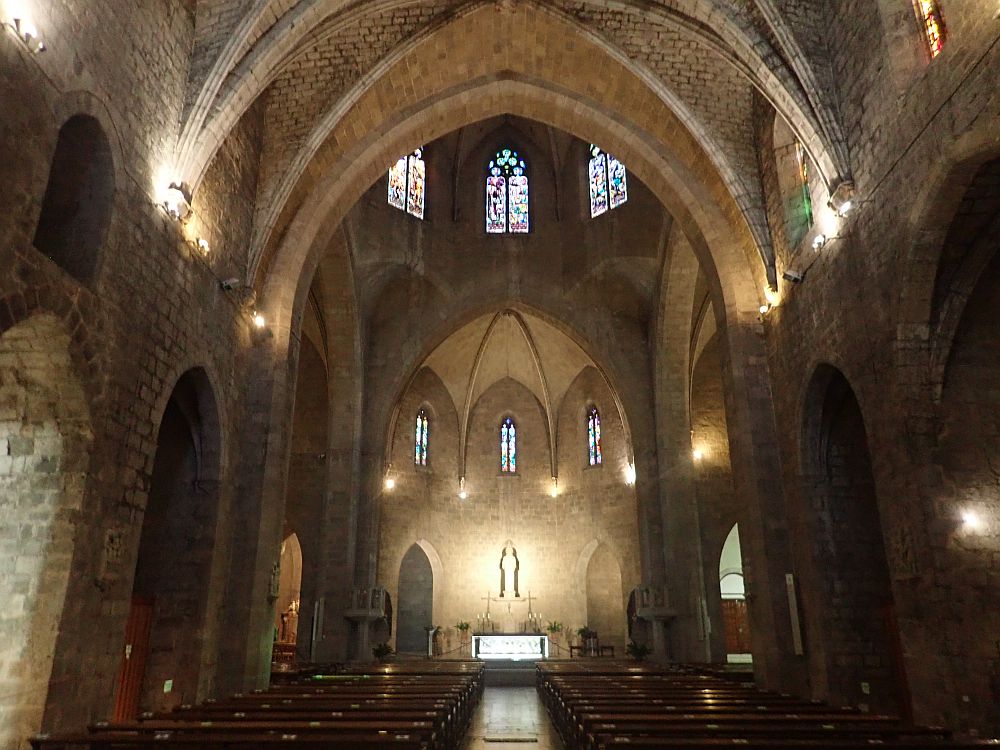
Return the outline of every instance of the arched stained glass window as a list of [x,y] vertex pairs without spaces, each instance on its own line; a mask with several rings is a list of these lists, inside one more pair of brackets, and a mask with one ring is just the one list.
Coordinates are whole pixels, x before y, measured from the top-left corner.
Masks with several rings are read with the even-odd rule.
[[589,462],[590,466],[597,466],[602,464],[602,456],[601,423],[599,413],[596,407],[591,407],[588,413],[588,440]]
[[390,167],[388,174],[388,202],[391,206],[404,211],[420,219],[424,219],[426,170],[425,163],[422,157],[423,148],[418,148],[411,154],[400,158],[395,164]]
[[929,53],[932,59],[942,52],[946,34],[946,29],[940,4],[937,0],[914,0],[914,7],[922,28]]
[[809,166],[808,155],[800,141],[795,141],[795,150],[799,173],[799,177],[802,194],[802,205],[806,226],[812,226],[814,220],[810,185],[809,180]]
[[623,164],[613,156],[604,152],[596,144],[591,144],[590,150],[591,156],[589,163],[589,177],[591,212],[592,219],[625,203],[628,199],[626,170]]
[[421,409],[417,414],[416,418],[415,435],[415,452],[414,454],[415,464],[419,466],[427,466],[428,456],[429,421],[425,410]]
[[502,148],[489,163],[485,187],[486,217],[486,231],[490,234],[517,233],[527,233],[529,229],[529,185],[525,161],[519,157],[517,152],[509,148]]
[[516,429],[515,424],[511,418],[507,418],[501,423],[500,430],[501,472],[510,473],[516,473],[516,461],[517,457],[516,448]]

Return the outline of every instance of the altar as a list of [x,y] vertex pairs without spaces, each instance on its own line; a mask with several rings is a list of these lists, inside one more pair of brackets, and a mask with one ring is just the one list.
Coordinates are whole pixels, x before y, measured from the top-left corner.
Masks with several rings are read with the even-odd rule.
[[513,634],[473,633],[472,654],[474,658],[486,660],[536,660],[548,658],[549,649],[548,636],[540,633],[530,634]]

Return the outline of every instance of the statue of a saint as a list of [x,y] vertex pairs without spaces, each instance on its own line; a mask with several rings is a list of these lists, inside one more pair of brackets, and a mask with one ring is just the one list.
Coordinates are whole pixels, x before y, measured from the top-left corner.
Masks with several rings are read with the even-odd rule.
[[504,598],[508,589],[512,589],[514,597],[519,598],[519,562],[516,549],[513,545],[512,541],[508,539],[505,543],[502,552],[499,566],[500,568],[500,597]]

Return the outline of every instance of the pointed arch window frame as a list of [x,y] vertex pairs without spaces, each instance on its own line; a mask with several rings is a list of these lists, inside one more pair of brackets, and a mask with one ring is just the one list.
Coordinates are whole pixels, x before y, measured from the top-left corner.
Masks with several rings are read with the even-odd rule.
[[599,467],[603,465],[603,451],[600,413],[596,405],[592,404],[587,411],[587,433],[588,467]]
[[429,464],[429,429],[430,421],[426,408],[420,408],[417,413],[415,422],[414,441],[414,465],[420,468],[426,468]]
[[619,207],[628,201],[627,170],[622,162],[596,145],[592,143],[589,150],[590,156],[588,164],[588,181],[590,201],[591,218],[595,218]]
[[500,421],[499,432],[500,462],[500,472],[504,475],[517,475],[517,432],[516,423],[510,415]]
[[423,157],[425,148],[421,146],[399,159],[388,169],[387,201],[389,205],[421,220],[425,219],[426,199],[426,163]]
[[484,183],[484,206],[485,230],[488,235],[521,234],[529,234],[531,229],[530,210],[530,172],[525,159],[521,158],[516,149],[504,146],[499,149],[487,165],[487,173]]
[[942,53],[947,37],[947,28],[944,20],[943,13],[939,0],[913,0],[913,7],[920,26],[925,48],[932,60]]
[[796,138],[795,143],[795,152],[802,197],[802,206],[807,228],[811,228],[814,224],[815,220],[810,182],[809,155],[801,141]]

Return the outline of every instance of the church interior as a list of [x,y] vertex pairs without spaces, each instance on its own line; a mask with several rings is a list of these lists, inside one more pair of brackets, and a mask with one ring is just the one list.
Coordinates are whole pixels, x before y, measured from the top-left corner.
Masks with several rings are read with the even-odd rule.
[[[669,747],[985,746],[1000,733],[1000,336],[993,317],[1000,311],[1000,3],[987,0],[0,0],[0,239],[0,749],[268,746],[474,748],[502,741],[544,748]],[[673,701],[704,713],[684,724],[663,705]],[[294,692],[302,703],[281,717],[265,709]]]

